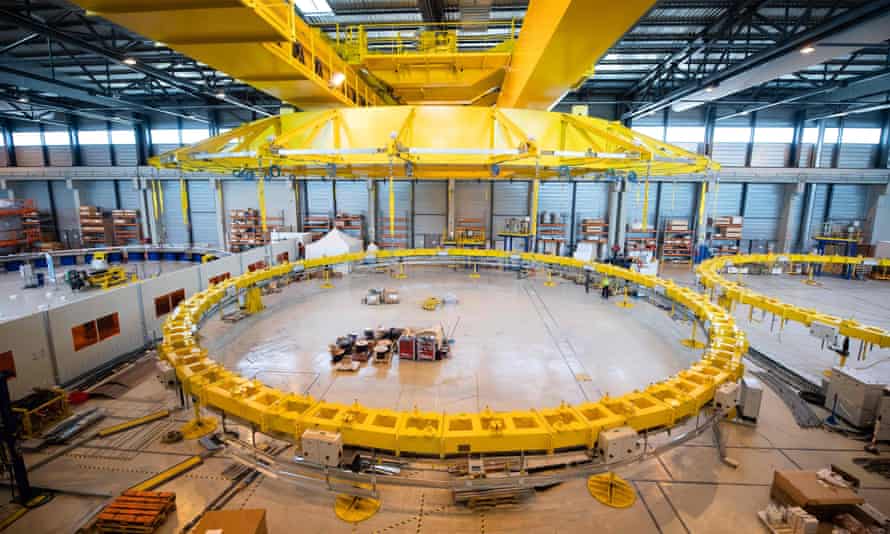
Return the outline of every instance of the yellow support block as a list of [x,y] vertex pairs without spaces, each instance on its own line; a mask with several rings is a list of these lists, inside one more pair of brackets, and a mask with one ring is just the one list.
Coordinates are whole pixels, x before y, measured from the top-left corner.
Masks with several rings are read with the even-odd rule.
[[186,460],[177,464],[170,468],[128,489],[131,491],[149,491],[186,472],[203,463],[202,456],[193,456]]

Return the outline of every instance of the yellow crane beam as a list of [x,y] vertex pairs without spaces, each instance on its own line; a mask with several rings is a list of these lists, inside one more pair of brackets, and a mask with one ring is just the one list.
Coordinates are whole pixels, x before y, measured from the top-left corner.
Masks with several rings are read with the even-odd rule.
[[507,73],[497,102],[497,106],[537,109],[549,109],[561,99],[564,94],[584,81],[599,58],[619,39],[655,4],[655,0],[624,0],[619,5],[607,0],[531,0],[514,50],[510,68]]
[[367,106],[392,103],[391,99],[379,93],[339,56],[330,42],[321,32],[311,27],[296,14],[292,0],[74,0],[77,4],[91,12],[163,44],[302,109],[320,109],[345,106]]

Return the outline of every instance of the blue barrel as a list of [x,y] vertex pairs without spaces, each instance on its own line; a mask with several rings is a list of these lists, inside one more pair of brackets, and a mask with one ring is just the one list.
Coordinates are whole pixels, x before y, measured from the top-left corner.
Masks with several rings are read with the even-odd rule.
[[144,261],[145,259],[145,252],[143,251],[132,251],[128,253],[128,261]]
[[149,251],[148,254],[148,260],[151,261],[161,261],[161,253],[159,252]]
[[47,266],[46,258],[44,257],[40,257],[35,260],[35,267],[38,268],[46,268]]
[[163,259],[166,261],[178,261],[178,253],[174,252],[165,252],[163,255]]
[[122,254],[119,252],[113,252],[108,254],[108,258],[107,258],[109,263],[121,263],[122,261]]
[[61,256],[60,258],[61,262],[61,265],[66,266],[76,265],[77,264],[77,260],[76,256],[71,255],[67,255],[65,256]]

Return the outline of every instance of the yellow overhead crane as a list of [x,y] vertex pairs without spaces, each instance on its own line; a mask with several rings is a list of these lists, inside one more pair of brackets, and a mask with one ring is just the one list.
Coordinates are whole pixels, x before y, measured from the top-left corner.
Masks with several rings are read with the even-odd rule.
[[[549,109],[566,93],[592,74],[592,65],[654,4],[654,0],[627,0],[618,8],[605,0],[531,0],[519,35],[515,21],[423,23],[422,29],[406,24],[369,24],[338,28],[333,40],[297,16],[292,0],[73,0],[88,10],[207,64],[258,89],[305,110],[341,107],[404,104],[464,104]],[[507,26],[506,32],[487,32],[487,24]]]
[[307,110],[347,106],[368,106],[395,103],[371,86],[338,55],[327,38],[319,31],[311,27],[297,15],[292,0],[74,0],[83,8],[211,66],[262,91]]

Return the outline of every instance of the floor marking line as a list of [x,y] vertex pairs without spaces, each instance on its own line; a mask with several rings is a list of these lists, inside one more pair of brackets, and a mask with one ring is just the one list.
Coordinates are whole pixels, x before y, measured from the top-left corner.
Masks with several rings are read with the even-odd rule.
[[663,534],[663,531],[656,518],[653,512],[649,506],[645,498],[636,481],[631,481],[631,483],[634,487],[640,499],[653,522],[659,534]]
[[687,534],[691,534],[691,531],[688,527],[683,519],[680,515],[677,509],[664,490],[659,481],[656,484],[666,501],[669,505],[673,512],[675,516],[683,527]]

